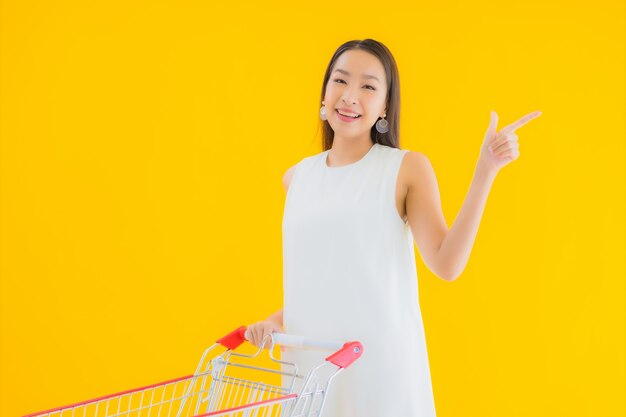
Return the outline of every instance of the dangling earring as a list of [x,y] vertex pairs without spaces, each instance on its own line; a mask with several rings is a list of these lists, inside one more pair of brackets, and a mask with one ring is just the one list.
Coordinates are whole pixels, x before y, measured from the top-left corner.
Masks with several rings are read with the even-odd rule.
[[324,100],[322,103],[322,106],[320,110],[320,116],[321,120],[327,120],[326,111],[326,109],[324,105]]
[[386,116],[386,112],[381,120],[380,118],[375,125],[376,129],[378,132],[383,134],[388,132],[389,130],[389,123],[383,118]]

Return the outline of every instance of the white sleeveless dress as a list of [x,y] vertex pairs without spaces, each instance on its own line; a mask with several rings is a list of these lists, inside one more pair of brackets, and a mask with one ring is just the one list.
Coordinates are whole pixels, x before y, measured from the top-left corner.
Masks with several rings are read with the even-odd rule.
[[[359,340],[363,345],[363,356],[332,380],[321,417],[435,417],[435,409],[425,336],[419,302],[413,238],[409,225],[403,222],[397,211],[395,200],[396,181],[403,157],[408,151],[375,143],[365,156],[355,163],[338,167],[329,167],[326,162],[329,150],[304,158],[297,164],[288,189],[283,216],[284,332],[323,340],[342,341]],[[287,348],[281,354],[281,359],[296,363],[301,374],[322,363],[331,352]]]

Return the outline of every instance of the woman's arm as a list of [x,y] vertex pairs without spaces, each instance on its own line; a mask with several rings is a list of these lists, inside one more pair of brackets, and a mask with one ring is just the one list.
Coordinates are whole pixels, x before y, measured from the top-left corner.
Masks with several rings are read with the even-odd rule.
[[275,313],[274,313],[267,318],[266,320],[268,320],[272,321],[276,323],[282,328],[283,328],[283,309],[281,308],[280,310]]
[[539,111],[532,112],[503,128],[497,133],[498,116],[495,111],[491,111],[489,125],[485,135],[471,185],[462,207],[451,229],[448,229],[444,219],[439,198],[439,192],[434,172],[428,158],[417,152],[409,152],[408,157],[409,174],[406,207],[410,226],[421,254],[430,269],[445,280],[454,281],[466,267],[475,239],[488,195],[494,180],[499,170],[519,157],[518,137],[515,131],[543,113]]
[[470,188],[463,205],[452,227],[448,229],[441,206],[439,190],[434,170],[428,158],[419,152],[410,152],[406,157],[408,190],[406,200],[406,206],[408,222],[422,258],[431,271],[443,279],[453,281],[461,274],[467,263],[472,249],[488,195],[497,171],[489,168],[479,161]]
[[462,273],[466,266],[476,237],[488,195],[496,175],[495,171],[489,169],[479,161],[476,166],[472,182],[463,204],[453,225],[445,236],[438,251],[438,262],[442,268],[443,272],[449,281],[453,281]]

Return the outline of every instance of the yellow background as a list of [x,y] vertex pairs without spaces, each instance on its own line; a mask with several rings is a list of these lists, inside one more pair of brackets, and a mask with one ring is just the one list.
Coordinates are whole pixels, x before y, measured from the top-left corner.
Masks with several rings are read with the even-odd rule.
[[1,89],[1,416],[16,416],[192,373],[204,348],[232,329],[261,319],[282,307],[281,226],[284,194],[280,179],[289,166],[321,150],[318,127],[322,76],[334,50],[346,40],[372,38],[387,44],[398,62],[402,88],[401,147],[426,153],[435,167],[447,223],[452,224],[465,198],[492,109],[501,117],[498,129],[537,109],[544,114],[518,130],[521,157],[501,170],[494,183],[468,266],[453,284],[434,277],[418,256],[418,278],[438,417],[467,416],[624,416],[624,269],[625,10],[623,1],[319,2],[231,2],[23,1],[2,1]]

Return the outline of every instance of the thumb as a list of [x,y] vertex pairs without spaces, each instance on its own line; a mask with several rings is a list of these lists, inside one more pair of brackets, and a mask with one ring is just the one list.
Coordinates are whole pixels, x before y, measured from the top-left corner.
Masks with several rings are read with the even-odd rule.
[[490,115],[490,120],[488,128],[486,133],[486,137],[490,139],[494,138],[496,134],[498,121],[498,116],[496,112],[491,110]]

